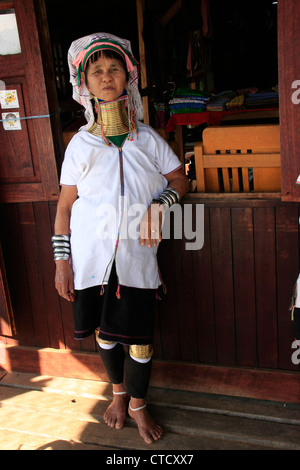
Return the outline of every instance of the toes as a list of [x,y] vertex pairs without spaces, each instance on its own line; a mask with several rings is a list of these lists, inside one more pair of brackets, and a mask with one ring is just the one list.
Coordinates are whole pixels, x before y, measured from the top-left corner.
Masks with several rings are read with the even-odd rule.
[[138,427],[140,435],[146,444],[151,444],[155,441],[159,440],[162,436],[163,432],[162,428],[154,421],[145,409],[139,411],[133,410],[129,407],[129,416],[134,419]]
[[113,427],[111,421],[111,417],[108,415],[104,415],[104,420],[106,424],[110,427]]
[[140,433],[140,435],[146,444],[152,444],[154,440],[157,440],[153,438],[151,434],[152,434],[150,430],[149,432],[147,431],[141,430]]
[[156,440],[160,439],[163,433],[162,427],[158,426],[153,430],[152,435],[153,439]]
[[152,444],[154,440],[155,441],[159,440],[162,436],[163,432],[162,428],[158,425],[153,428],[154,429],[145,430],[141,428],[140,433],[141,436],[145,442],[145,443],[150,444]]
[[117,430],[119,430],[123,428],[123,423],[121,423],[117,421],[114,426]]
[[112,405],[110,405],[106,411],[103,416],[104,421],[109,427],[118,429],[118,430],[122,428],[127,414],[120,411],[116,412],[116,410],[114,410]]
[[106,412],[103,417],[105,423],[108,425],[108,418],[106,414]]
[[104,420],[107,425],[112,428],[116,428],[117,430],[122,429],[123,425],[124,425],[123,421],[119,421],[118,418],[112,417],[111,416],[107,417],[104,416]]
[[149,436],[148,436],[144,437],[144,439],[145,443],[150,445],[151,444],[153,443],[153,439]]
[[151,430],[150,433],[146,433],[141,436],[147,444],[152,444],[154,440],[155,441],[156,441],[160,439],[163,433],[161,428],[158,430]]

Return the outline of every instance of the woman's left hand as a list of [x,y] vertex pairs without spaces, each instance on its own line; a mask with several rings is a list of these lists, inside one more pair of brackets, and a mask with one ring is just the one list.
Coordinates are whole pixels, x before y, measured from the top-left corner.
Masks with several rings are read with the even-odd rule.
[[161,240],[162,240],[162,236],[161,232],[162,228],[162,219],[164,208],[160,204],[156,203],[152,203],[143,217],[140,224],[140,245],[150,247],[156,247]]

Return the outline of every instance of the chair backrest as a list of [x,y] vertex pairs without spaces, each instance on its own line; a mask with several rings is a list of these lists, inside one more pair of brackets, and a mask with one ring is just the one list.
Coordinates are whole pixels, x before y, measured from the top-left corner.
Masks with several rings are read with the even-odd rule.
[[281,190],[280,151],[280,132],[279,125],[253,125],[249,126],[207,127],[203,133],[203,141],[195,144],[195,157],[197,188],[197,192],[276,192]]

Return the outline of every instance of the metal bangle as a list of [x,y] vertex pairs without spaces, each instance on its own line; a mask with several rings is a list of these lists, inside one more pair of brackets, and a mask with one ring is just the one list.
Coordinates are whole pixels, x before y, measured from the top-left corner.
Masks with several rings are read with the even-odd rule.
[[54,261],[63,260],[68,261],[70,258],[70,237],[67,235],[61,235],[57,234],[59,235],[54,235],[51,237],[52,247],[53,247]]
[[54,254],[65,253],[69,254],[71,252],[70,248],[62,247],[60,248],[55,248],[54,250]]
[[70,242],[62,241],[53,241],[52,244],[53,248],[60,247],[70,247]]
[[169,207],[174,204],[178,203],[180,199],[179,193],[174,189],[172,188],[166,188],[163,192],[158,198],[154,199],[153,198],[153,202],[156,202],[162,205]]
[[180,200],[180,196],[178,192],[173,188],[169,187],[168,190],[174,194],[177,199],[177,204]]
[[51,238],[51,240],[52,242],[57,241],[70,241],[70,237],[67,235],[53,235]]
[[68,254],[62,254],[60,255],[55,255],[54,257],[54,261],[63,260],[64,260],[68,261],[70,257]]
[[159,199],[161,200],[163,204],[168,205],[169,208],[170,206],[170,202],[168,198],[166,196],[162,195],[161,195]]
[[168,202],[169,206],[173,205],[174,204],[173,200],[174,201],[170,195],[170,194],[166,191],[162,193],[161,197],[166,199]]
[[160,201],[164,204],[170,206],[170,202],[169,199],[162,194],[159,198]]
[[162,199],[161,197],[159,198],[153,199],[152,201],[153,203],[157,203],[161,205],[167,207],[165,208],[169,208],[169,205],[167,201]]
[[167,199],[171,201],[171,205],[175,204],[177,201],[176,197],[170,192],[166,192],[165,194],[163,193],[164,196],[168,198]]
[[178,202],[178,199],[176,195],[171,191],[168,192],[168,193],[170,197],[171,197],[174,202],[174,204]]

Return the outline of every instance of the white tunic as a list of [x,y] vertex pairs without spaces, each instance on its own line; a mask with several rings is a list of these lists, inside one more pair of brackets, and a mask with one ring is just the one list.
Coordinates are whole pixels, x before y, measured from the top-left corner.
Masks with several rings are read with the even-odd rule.
[[67,147],[62,167],[60,181],[61,185],[76,185],[78,190],[78,198],[73,205],[70,224],[71,238],[71,260],[73,268],[75,290],[107,283],[113,260],[115,260],[117,273],[120,285],[142,288],[157,288],[161,283],[156,255],[157,247],[140,246],[138,233],[140,218],[150,205],[153,198],[158,197],[168,184],[164,176],[181,167],[181,162],[163,138],[149,126],[139,122],[138,127],[138,136],[133,135],[133,140],[126,139],[121,150],[113,145],[107,146],[101,137],[95,136],[83,129],[74,136]]

